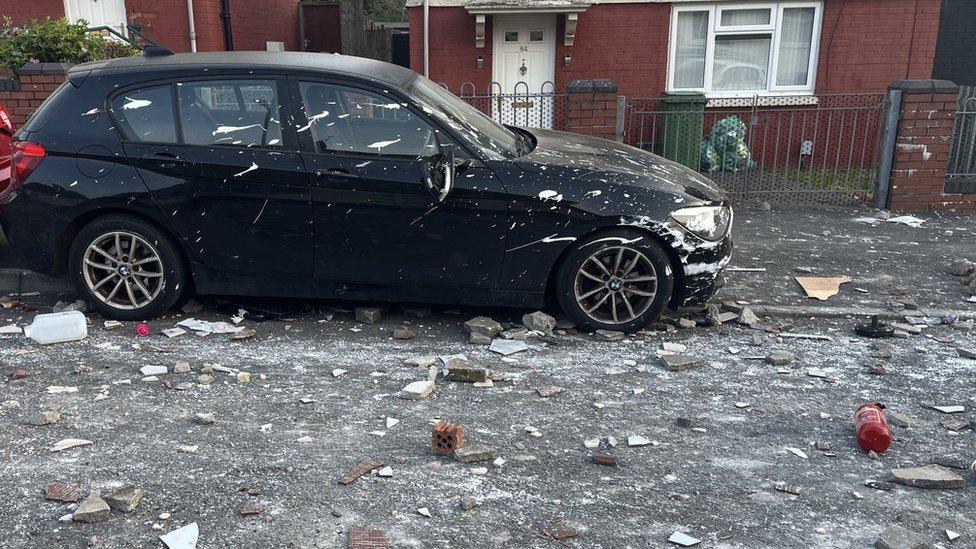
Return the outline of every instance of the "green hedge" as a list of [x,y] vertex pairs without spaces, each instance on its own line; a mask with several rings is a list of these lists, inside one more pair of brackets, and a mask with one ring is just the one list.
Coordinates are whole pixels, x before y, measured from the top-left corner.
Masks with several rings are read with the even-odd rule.
[[133,55],[138,54],[138,49],[128,44],[104,37],[97,33],[89,32],[87,22],[70,23],[67,19],[56,19],[35,20],[25,26],[15,26],[9,17],[4,17],[0,29],[0,64],[15,76],[24,64],[31,62],[54,62],[74,64],[95,60]]

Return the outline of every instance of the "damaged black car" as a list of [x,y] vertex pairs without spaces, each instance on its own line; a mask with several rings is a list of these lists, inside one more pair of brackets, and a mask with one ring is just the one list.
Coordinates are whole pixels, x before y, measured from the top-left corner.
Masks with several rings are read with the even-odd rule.
[[712,183],[697,172],[644,151],[605,140],[561,132],[503,126],[429,80],[406,69],[377,61],[337,55],[256,52],[187,54],[150,50],[146,56],[80,64],[14,137],[11,189],[2,228],[33,270],[72,277],[80,295],[105,317],[130,320],[156,317],[193,293],[524,307],[555,305],[584,329],[631,331],[644,327],[667,309],[702,304],[716,291],[731,253],[732,210]]

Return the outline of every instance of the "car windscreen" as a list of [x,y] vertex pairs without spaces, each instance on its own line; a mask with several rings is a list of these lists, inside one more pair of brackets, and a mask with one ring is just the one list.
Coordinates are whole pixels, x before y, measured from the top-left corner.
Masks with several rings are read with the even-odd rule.
[[461,137],[493,159],[516,158],[519,154],[521,139],[518,135],[490,118],[463,100],[426,78],[418,75],[410,85],[409,92],[427,110],[440,120],[457,130]]

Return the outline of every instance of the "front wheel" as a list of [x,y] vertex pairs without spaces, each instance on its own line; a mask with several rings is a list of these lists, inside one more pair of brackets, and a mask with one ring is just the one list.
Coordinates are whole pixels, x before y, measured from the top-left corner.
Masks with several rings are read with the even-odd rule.
[[69,256],[69,264],[77,291],[96,311],[108,318],[122,320],[141,320],[154,318],[172,307],[180,297],[185,287],[186,271],[182,258],[169,236],[152,224],[135,217],[120,215],[109,215],[94,220],[82,228],[73,241]]
[[576,243],[573,250],[566,256],[557,274],[556,288],[558,301],[563,311],[584,329],[632,332],[643,328],[660,316],[670,299],[674,284],[673,274],[667,254],[649,235],[632,230],[620,229],[598,234]]

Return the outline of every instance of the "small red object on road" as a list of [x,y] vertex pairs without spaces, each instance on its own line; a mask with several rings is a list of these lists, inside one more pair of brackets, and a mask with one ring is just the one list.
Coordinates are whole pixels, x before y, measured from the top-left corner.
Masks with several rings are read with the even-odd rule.
[[145,323],[140,323],[137,327],[137,335],[141,337],[146,337],[150,334],[150,330],[149,326]]
[[866,452],[872,451],[881,453],[887,450],[891,442],[891,436],[883,405],[875,403],[861,405],[854,415],[858,444]]

